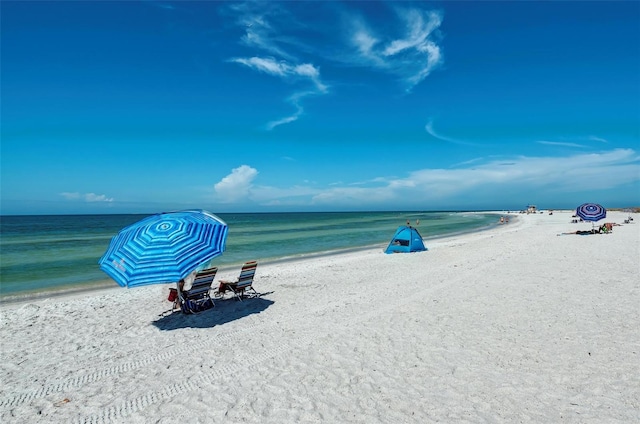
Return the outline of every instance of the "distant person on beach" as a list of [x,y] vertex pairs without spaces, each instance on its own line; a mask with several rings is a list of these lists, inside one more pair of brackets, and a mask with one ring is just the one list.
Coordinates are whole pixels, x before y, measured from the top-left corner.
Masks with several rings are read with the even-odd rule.
[[602,227],[600,227],[596,230],[597,229],[587,230],[580,230],[572,232],[566,232],[558,234],[559,235],[571,235],[575,234],[580,235],[601,234],[602,232]]
[[500,224],[504,224],[505,220],[503,216],[501,216],[500,219]]
[[621,224],[613,223],[605,223],[599,228],[606,233],[609,233],[613,231],[613,226],[621,226]]

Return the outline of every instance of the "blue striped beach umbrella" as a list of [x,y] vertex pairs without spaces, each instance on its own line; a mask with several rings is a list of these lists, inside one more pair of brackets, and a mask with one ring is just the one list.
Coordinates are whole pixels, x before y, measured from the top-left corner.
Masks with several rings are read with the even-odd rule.
[[188,210],[152,215],[123,229],[112,239],[106,252],[99,261],[100,268],[121,286],[128,287],[177,282],[206,262],[222,254],[225,250],[228,227],[226,223],[214,214],[203,210]]
[[585,203],[577,207],[576,214],[585,221],[590,221],[595,222],[600,220],[606,217],[606,209],[599,204],[591,203]]

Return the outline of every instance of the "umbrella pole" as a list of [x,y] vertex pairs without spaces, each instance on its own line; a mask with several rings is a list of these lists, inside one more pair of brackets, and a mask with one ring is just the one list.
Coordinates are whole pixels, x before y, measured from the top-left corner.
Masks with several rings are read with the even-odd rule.
[[180,281],[179,281],[176,283],[177,287],[177,296],[175,301],[174,302],[174,308],[172,309],[176,309],[176,306],[180,305],[181,306],[184,302],[184,300],[182,292],[180,286]]

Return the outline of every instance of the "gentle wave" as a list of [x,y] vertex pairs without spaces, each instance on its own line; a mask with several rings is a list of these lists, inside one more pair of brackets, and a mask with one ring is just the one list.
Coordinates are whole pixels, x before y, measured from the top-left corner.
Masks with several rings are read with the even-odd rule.
[[[495,215],[457,212],[347,212],[343,213],[255,213],[218,215],[229,225],[226,253],[212,261],[211,266],[234,266],[251,259],[265,261],[338,250],[361,248],[367,246],[386,245],[398,227],[410,220],[426,239],[447,234],[474,231],[496,223]],[[112,237],[121,229],[143,218],[147,215],[84,215],[80,216],[3,216],[0,221],[1,230],[0,245],[0,295],[5,296],[61,289],[74,285],[90,285],[110,279],[99,269],[98,261],[107,248]]]

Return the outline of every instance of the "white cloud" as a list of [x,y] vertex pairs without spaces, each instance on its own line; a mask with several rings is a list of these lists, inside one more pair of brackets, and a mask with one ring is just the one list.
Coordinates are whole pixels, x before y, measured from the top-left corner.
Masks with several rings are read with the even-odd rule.
[[582,148],[586,147],[586,146],[575,143],[565,142],[560,142],[546,141],[542,140],[536,142],[539,144],[564,147]]
[[[429,11],[416,8],[402,8],[393,6],[397,16],[396,21],[375,30],[360,16],[349,14],[345,28],[349,33],[346,44],[343,36],[336,45],[335,33],[342,30],[334,25],[315,26],[311,23],[298,21],[292,9],[287,11],[283,5],[264,2],[233,3],[229,8],[238,17],[236,23],[242,27],[245,33],[241,40],[243,45],[256,49],[256,56],[232,58],[230,62],[244,65],[254,70],[278,77],[290,83],[310,82],[315,95],[328,94],[328,87],[322,80],[319,67],[312,63],[301,61],[297,56],[315,55],[317,60],[330,59],[326,66],[339,65],[358,66],[384,72],[398,77],[408,92],[444,62],[441,49],[437,42],[437,32],[442,22],[442,13],[438,11]],[[295,102],[296,111],[288,116],[273,120],[266,125],[268,129],[299,120],[304,108],[300,102]],[[307,32],[316,31],[318,36],[303,39],[297,35],[302,27]],[[299,91],[288,98],[303,99]]]
[[79,199],[81,195],[77,192],[63,192],[59,194],[66,199],[71,200]]
[[428,168],[411,171],[405,177],[377,177],[359,185],[344,183],[330,184],[323,188],[306,186],[278,187],[252,185],[258,171],[246,165],[236,169],[216,185],[216,192],[231,203],[247,200],[259,205],[282,205],[372,208],[396,205],[401,209],[418,199],[425,204],[438,204],[453,202],[483,193],[493,199],[507,192],[528,195],[532,193],[554,193],[556,199],[559,193],[566,194],[612,189],[631,183],[637,183],[640,179],[640,157],[635,151],[628,149],[619,149],[610,151],[561,157],[515,157],[489,160],[477,159],[468,162],[465,168]]
[[306,79],[312,82],[316,89],[316,93],[325,93],[328,87],[320,81],[320,74],[319,69],[312,65],[307,63],[296,65],[292,65],[285,61],[278,61],[274,58],[254,57],[249,58],[234,58],[229,61],[239,63],[256,70],[264,72],[271,75],[280,77],[286,80]]
[[84,196],[85,201],[88,202],[113,202],[114,198],[109,198],[105,195],[98,195],[94,193],[86,193]]
[[88,203],[103,202],[107,202],[109,203],[114,201],[114,199],[106,196],[105,194],[100,195],[93,193],[87,193],[83,194],[76,192],[63,192],[59,194],[67,200],[83,200]]
[[426,169],[413,172],[407,179],[412,181],[422,194],[428,196],[432,193],[453,198],[477,189],[506,188],[520,188],[524,190],[556,190],[579,191],[611,188],[638,180],[640,173],[639,158],[634,151],[621,149],[597,154],[584,154],[565,157],[519,157],[506,160],[495,160],[468,168],[448,170],[440,169]]
[[403,10],[399,8],[399,14],[404,20],[406,24],[406,33],[404,38],[391,41],[381,53],[385,56],[394,56],[401,52],[414,49],[420,51],[428,50],[424,47],[432,43],[427,39],[431,33],[441,25],[442,19],[441,15],[433,11],[425,12],[420,10],[414,9]]
[[357,48],[361,55],[369,59],[377,60],[377,55],[373,52],[374,46],[380,41],[373,37],[365,28],[361,28],[353,34],[352,42]]
[[252,57],[250,58],[237,58],[231,59],[231,62],[234,62],[242,64],[254,69],[273,75],[280,76],[284,76],[288,73],[286,69],[290,67],[283,63],[275,61],[273,58],[266,58]]
[[319,93],[327,93],[327,86],[323,84],[320,80],[320,72],[317,68],[310,64],[303,64],[301,65],[297,65],[292,69],[296,75],[308,77],[315,85]]
[[271,130],[278,126],[296,121],[304,112],[304,110],[301,104],[301,100],[305,97],[310,96],[317,94],[317,93],[313,91],[307,92],[300,92],[296,93],[286,100],[293,105],[295,109],[294,113],[286,117],[271,121],[266,125],[267,130]]
[[252,199],[257,203],[263,205],[288,204],[289,205],[308,205],[311,197],[321,192],[321,189],[308,186],[296,185],[295,186],[280,188],[281,187],[263,186],[256,186]]
[[297,91],[287,99],[295,108],[295,112],[288,116],[269,122],[266,126],[267,130],[271,130],[278,126],[290,123],[296,121],[302,114],[304,110],[301,103],[302,98],[312,95],[325,94],[328,90],[326,85],[321,82],[319,69],[312,65],[307,63],[295,65],[291,65],[285,61],[277,61],[271,58],[250,57],[252,58],[237,58],[231,59],[232,62],[239,63],[259,71],[290,81],[307,80],[312,83],[314,88],[311,90]]
[[294,72],[299,75],[302,75],[307,76],[312,79],[318,78],[319,76],[319,72],[317,68],[310,64],[300,64],[302,65],[297,65],[293,67]]
[[[536,142],[540,144],[566,147],[585,148],[589,147],[585,144],[580,144],[569,141],[551,141],[542,140]],[[605,139],[595,136],[589,136],[587,137],[583,136],[576,137],[572,137],[573,140],[577,140],[584,143],[592,142],[603,143],[608,144],[609,142]],[[563,139],[562,137],[559,139]],[[591,143],[588,145],[592,145]]]
[[391,187],[399,181],[411,181],[420,195],[430,197],[434,195],[452,198],[464,195],[472,190],[498,188],[521,188],[521,190],[532,190],[544,188],[546,190],[566,190],[570,192],[611,188],[636,181],[640,178],[640,158],[634,151],[625,148],[602,153],[584,154],[565,157],[519,157],[506,160],[494,160],[484,164],[460,169],[424,169],[413,172],[405,179],[389,181],[388,186]]
[[396,8],[397,14],[403,26],[400,37],[392,38],[383,34],[377,34],[359,17],[353,19],[350,24],[353,29],[351,35],[350,42],[355,47],[357,55],[342,58],[356,65],[368,65],[380,70],[399,76],[409,90],[426,78],[431,72],[443,63],[443,57],[439,45],[432,39],[442,22],[442,13],[435,11],[426,11],[418,9],[410,9]]
[[267,123],[266,127],[268,130],[272,130],[278,126],[290,123],[296,121],[302,113],[302,109],[300,108],[299,107],[295,113],[291,115],[277,120],[271,121]]
[[357,187],[338,187],[323,191],[313,196],[311,200],[311,204],[316,205],[337,205],[346,206],[379,205],[386,204],[394,200],[396,197],[392,189],[388,187],[369,188]]
[[233,169],[231,173],[222,179],[221,181],[214,185],[214,189],[222,203],[234,203],[249,198],[251,191],[253,181],[258,174],[257,170],[247,165],[241,165],[240,167]]
[[425,127],[426,132],[431,136],[437,139],[451,143],[460,145],[473,146],[477,146],[477,144],[460,140],[455,139],[441,135],[434,130],[433,120],[429,120]]
[[294,56],[289,53],[279,45],[286,44],[286,40],[279,36],[277,27],[269,21],[278,16],[282,16],[280,7],[275,3],[270,3],[247,2],[243,3],[232,3],[229,8],[239,15],[237,24],[244,29],[245,33],[241,38],[241,43],[248,47],[254,48],[268,52],[270,54],[290,60],[295,60]]

